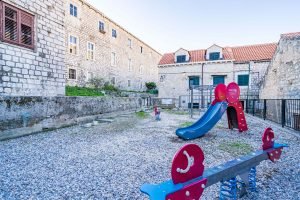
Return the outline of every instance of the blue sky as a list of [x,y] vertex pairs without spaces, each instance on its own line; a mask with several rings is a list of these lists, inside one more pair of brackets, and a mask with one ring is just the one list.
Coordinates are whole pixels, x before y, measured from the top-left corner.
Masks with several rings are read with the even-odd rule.
[[200,0],[87,0],[93,5],[101,11],[107,16],[122,26],[161,53],[173,52],[181,47],[190,50],[206,48],[215,43],[221,46],[233,46],[274,42],[278,42],[281,33],[294,32],[300,32],[300,0]]

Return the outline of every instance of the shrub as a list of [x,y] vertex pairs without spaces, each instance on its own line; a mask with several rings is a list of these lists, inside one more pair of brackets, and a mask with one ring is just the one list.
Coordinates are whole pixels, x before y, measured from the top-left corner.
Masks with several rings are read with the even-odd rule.
[[153,90],[157,88],[155,87],[157,87],[155,82],[149,82],[145,83],[145,84],[147,88],[147,90]]
[[111,84],[107,83],[105,83],[103,88],[101,89],[108,91],[113,91],[117,92],[120,90],[118,88]]

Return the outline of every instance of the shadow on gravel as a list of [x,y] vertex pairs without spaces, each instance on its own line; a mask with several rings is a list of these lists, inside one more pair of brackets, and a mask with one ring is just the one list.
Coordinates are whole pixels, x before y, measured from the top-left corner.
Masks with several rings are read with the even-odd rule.
[[176,136],[170,136],[172,137],[168,137],[170,141],[170,142],[175,143],[185,143],[185,141]]

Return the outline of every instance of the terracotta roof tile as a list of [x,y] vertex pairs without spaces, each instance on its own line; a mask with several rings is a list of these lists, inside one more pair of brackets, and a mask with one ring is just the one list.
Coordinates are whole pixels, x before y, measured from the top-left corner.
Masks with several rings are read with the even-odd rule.
[[159,63],[159,65],[172,64],[174,64],[175,63],[174,58],[174,53],[166,53],[168,54],[164,54],[161,59]]
[[271,44],[267,44],[251,45],[247,46],[233,47],[232,49],[235,61],[236,62],[258,61],[261,60],[271,60],[275,52],[277,45],[276,43],[269,43]]
[[[226,60],[235,60],[235,62],[260,61],[258,60],[271,60],[275,52],[277,45],[276,43],[271,43],[267,44],[263,44],[253,45],[234,47],[227,47],[223,48],[223,58]],[[200,62],[205,61],[205,57],[206,49],[200,49],[202,50],[197,50],[189,51],[191,58],[190,57],[190,62]],[[163,55],[162,59],[160,60],[159,65],[174,64],[175,62],[174,57],[174,53],[168,53]]]

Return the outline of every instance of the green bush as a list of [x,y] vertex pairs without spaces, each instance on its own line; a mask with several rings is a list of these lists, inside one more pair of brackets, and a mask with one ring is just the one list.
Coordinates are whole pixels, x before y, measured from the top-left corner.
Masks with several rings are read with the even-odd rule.
[[98,89],[91,88],[72,86],[66,86],[66,96],[103,96],[105,95],[97,90]]
[[120,90],[118,88],[111,84],[107,83],[105,83],[103,88],[102,89],[106,91],[112,91],[117,92]]
[[147,90],[153,90],[157,88],[157,86],[155,82],[146,82],[145,85],[147,88]]

